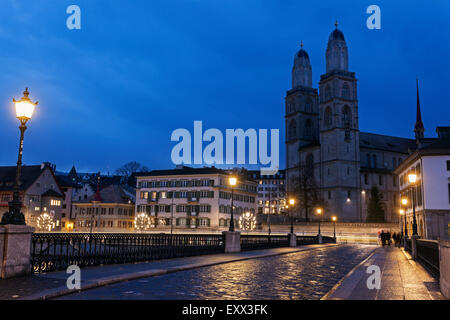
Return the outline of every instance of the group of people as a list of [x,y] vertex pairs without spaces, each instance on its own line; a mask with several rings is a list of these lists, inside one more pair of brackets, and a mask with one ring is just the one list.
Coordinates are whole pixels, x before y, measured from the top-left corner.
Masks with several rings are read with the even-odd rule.
[[400,233],[395,233],[391,234],[390,231],[386,231],[386,232],[383,230],[380,231],[378,236],[383,247],[386,245],[390,246],[393,239],[395,247],[400,247],[402,237]]

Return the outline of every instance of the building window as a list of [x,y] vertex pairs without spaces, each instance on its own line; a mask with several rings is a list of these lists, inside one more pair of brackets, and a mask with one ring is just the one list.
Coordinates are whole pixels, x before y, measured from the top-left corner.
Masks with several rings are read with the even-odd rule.
[[350,99],[350,89],[347,83],[346,82],[343,86],[342,91],[342,98],[346,99]]
[[52,199],[50,203],[51,206],[59,206],[61,205],[61,201],[59,200],[54,200]]
[[382,175],[379,175],[379,185],[382,186],[383,184],[383,179]]
[[342,123],[343,127],[350,128],[351,126],[351,112],[349,106],[345,105],[343,109],[342,118]]
[[312,137],[312,124],[310,119],[307,119],[305,124],[305,128],[304,135],[306,139],[311,139]]
[[325,125],[327,126],[331,126],[332,124],[332,115],[331,108],[328,106],[325,110],[324,118],[325,120]]
[[447,167],[447,171],[450,171],[450,160],[448,160],[446,161]]
[[367,161],[367,167],[369,167],[370,169],[371,165],[371,161],[370,154],[368,154],[366,155]]
[[368,182],[368,175],[366,174],[364,174],[364,182],[367,186]]
[[450,202],[450,184],[449,182],[448,186],[449,200],[449,204]]
[[327,101],[331,99],[331,89],[329,85],[327,86],[326,86],[325,90],[325,94],[324,98],[326,102]]
[[296,123],[295,119],[292,119],[289,124],[289,129],[288,134],[289,138],[293,139],[294,138],[296,137],[297,129]]
[[373,160],[373,167],[376,168],[377,168],[377,157],[374,153],[372,156]]

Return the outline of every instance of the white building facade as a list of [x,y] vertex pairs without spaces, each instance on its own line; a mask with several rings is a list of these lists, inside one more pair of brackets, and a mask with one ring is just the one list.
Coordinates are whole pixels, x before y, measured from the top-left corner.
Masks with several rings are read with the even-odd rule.
[[[137,174],[136,205],[136,214],[147,213],[154,221],[153,225],[155,230],[166,230],[170,228],[171,222],[174,229],[205,229],[226,230],[230,224],[231,214],[231,199],[232,189],[228,182],[230,175],[226,171],[215,168],[195,168],[184,167],[170,170],[157,170]],[[238,184],[233,188],[233,197],[235,228],[238,229],[238,219],[242,213],[247,212],[256,213],[256,191],[257,183],[249,180],[243,176],[236,175]]]
[[[430,239],[449,239],[450,229],[450,134],[450,127],[437,127],[438,139],[422,139],[417,150],[410,155],[397,169],[396,172],[398,174],[401,196],[408,200],[405,210],[407,225],[408,235],[411,236],[413,228],[413,202],[415,206],[416,221],[418,234],[421,238]],[[417,179],[416,183],[412,185],[409,181],[408,176],[411,172],[417,175]]]

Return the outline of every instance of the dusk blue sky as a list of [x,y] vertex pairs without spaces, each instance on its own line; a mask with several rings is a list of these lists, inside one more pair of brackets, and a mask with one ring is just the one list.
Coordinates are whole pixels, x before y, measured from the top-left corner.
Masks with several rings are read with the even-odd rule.
[[[359,123],[361,131],[405,137],[413,137],[416,101],[415,78],[419,77],[422,112],[426,137],[435,136],[435,126],[450,124],[450,84],[447,77],[450,67],[450,4],[447,0],[425,1],[397,1],[203,0],[148,0],[144,1],[106,0],[1,0],[0,23],[0,118],[1,145],[0,165],[14,165],[16,161],[19,135],[18,122],[15,118],[12,98],[20,98],[25,87],[29,87],[31,98],[40,102],[25,134],[24,164],[35,164],[48,161],[56,164],[58,170],[68,171],[73,164],[81,171],[112,172],[126,162],[135,160],[153,169],[172,168],[170,153],[175,143],[170,141],[171,132],[179,127],[193,130],[193,120],[202,120],[204,129],[211,128],[256,128],[280,128],[280,163],[284,169],[284,98],[291,85],[291,67],[301,39],[310,57],[313,69],[313,84],[316,88],[319,78],[325,71],[325,51],[328,37],[337,19],[349,47],[349,66],[358,79]],[[71,3],[81,7],[82,30],[66,29],[66,9]],[[375,3],[381,7],[381,30],[367,30],[366,25],[366,7]]]

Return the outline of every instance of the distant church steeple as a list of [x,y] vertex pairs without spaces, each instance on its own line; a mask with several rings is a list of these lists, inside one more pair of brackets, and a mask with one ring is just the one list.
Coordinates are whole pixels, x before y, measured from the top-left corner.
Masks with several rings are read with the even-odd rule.
[[423,139],[424,137],[424,126],[422,120],[421,112],[420,107],[419,90],[418,83],[418,79],[416,79],[417,102],[416,117],[416,121],[414,129],[415,135],[416,140]]
[[303,40],[300,44],[301,49],[296,53],[294,60],[294,65],[292,71],[292,89],[296,88],[300,86],[312,88],[312,70],[309,57],[307,52],[303,48]]
[[326,71],[327,73],[335,70],[348,71],[348,49],[345,41],[344,34],[338,28],[338,23],[336,20],[335,26],[336,28],[331,33],[329,37],[328,42],[326,53]]

